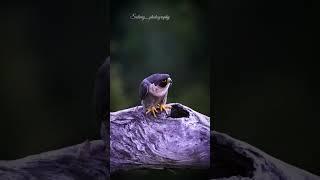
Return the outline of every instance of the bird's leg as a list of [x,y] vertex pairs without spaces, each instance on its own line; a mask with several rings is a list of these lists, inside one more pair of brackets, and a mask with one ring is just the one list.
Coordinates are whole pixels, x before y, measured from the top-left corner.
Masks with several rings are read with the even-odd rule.
[[164,111],[163,110],[168,114],[167,110],[173,108],[169,105],[165,104],[158,104],[158,106],[160,109],[160,111]]
[[152,112],[153,116],[156,117],[156,114],[155,113],[159,111],[157,111],[155,106],[152,106],[148,108],[146,112],[147,115],[149,112]]

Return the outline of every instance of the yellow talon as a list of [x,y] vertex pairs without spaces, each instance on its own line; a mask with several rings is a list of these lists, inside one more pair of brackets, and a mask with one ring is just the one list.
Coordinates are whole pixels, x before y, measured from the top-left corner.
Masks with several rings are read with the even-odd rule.
[[149,112],[152,112],[153,116],[156,117],[156,112],[159,112],[155,109],[157,108],[153,106],[149,108],[148,108],[146,112],[147,115]]
[[166,104],[161,104],[157,106],[160,108],[160,111],[164,111],[163,110],[167,112],[166,110],[169,109],[171,109],[171,106]]

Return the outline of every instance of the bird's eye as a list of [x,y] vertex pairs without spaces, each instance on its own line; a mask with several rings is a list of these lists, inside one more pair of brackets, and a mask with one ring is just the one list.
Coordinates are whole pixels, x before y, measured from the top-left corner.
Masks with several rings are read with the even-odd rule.
[[168,80],[165,79],[163,80],[162,81],[162,82],[166,82]]

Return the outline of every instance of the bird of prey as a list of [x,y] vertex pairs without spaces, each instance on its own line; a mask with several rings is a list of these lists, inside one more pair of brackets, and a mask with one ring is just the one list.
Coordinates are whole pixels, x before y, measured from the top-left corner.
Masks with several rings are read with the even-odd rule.
[[162,74],[156,73],[158,74],[153,74],[149,76],[142,81],[140,85],[139,91],[139,95],[141,102],[142,106],[146,109],[146,114],[147,114],[152,111],[153,116],[156,117],[156,113],[158,108],[162,111],[164,110],[167,114],[167,109],[168,109],[172,108],[170,107],[172,106],[166,105],[167,100],[168,90],[172,83],[172,81],[169,74]]

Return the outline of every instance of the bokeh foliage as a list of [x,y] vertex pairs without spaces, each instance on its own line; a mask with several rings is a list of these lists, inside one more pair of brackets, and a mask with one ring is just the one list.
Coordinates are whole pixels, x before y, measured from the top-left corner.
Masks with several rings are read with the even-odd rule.
[[[111,17],[112,32],[111,41],[111,111],[114,111],[134,106],[139,104],[138,95],[139,83],[146,77],[151,74],[159,72],[169,73],[173,80],[173,85],[169,91],[168,102],[179,102],[209,116],[210,106],[210,70],[207,43],[206,20],[206,16],[204,4],[192,1],[163,1],[156,3],[152,3],[148,1],[141,1],[134,4],[120,4],[116,2],[111,3],[112,10]],[[147,17],[151,15],[170,15],[170,21],[161,21],[153,20],[147,21],[135,20],[129,19],[133,13],[143,15]]]
[[106,0],[98,1],[53,1],[49,3],[41,1],[37,2],[30,1],[22,3],[11,1],[2,4],[0,14],[0,100],[0,140],[2,144],[0,150],[0,160],[8,160],[21,158],[32,154],[36,154],[80,143],[87,139],[91,140],[100,138],[100,123],[97,119],[94,100],[94,85],[97,71],[108,55],[108,30],[106,20]]

